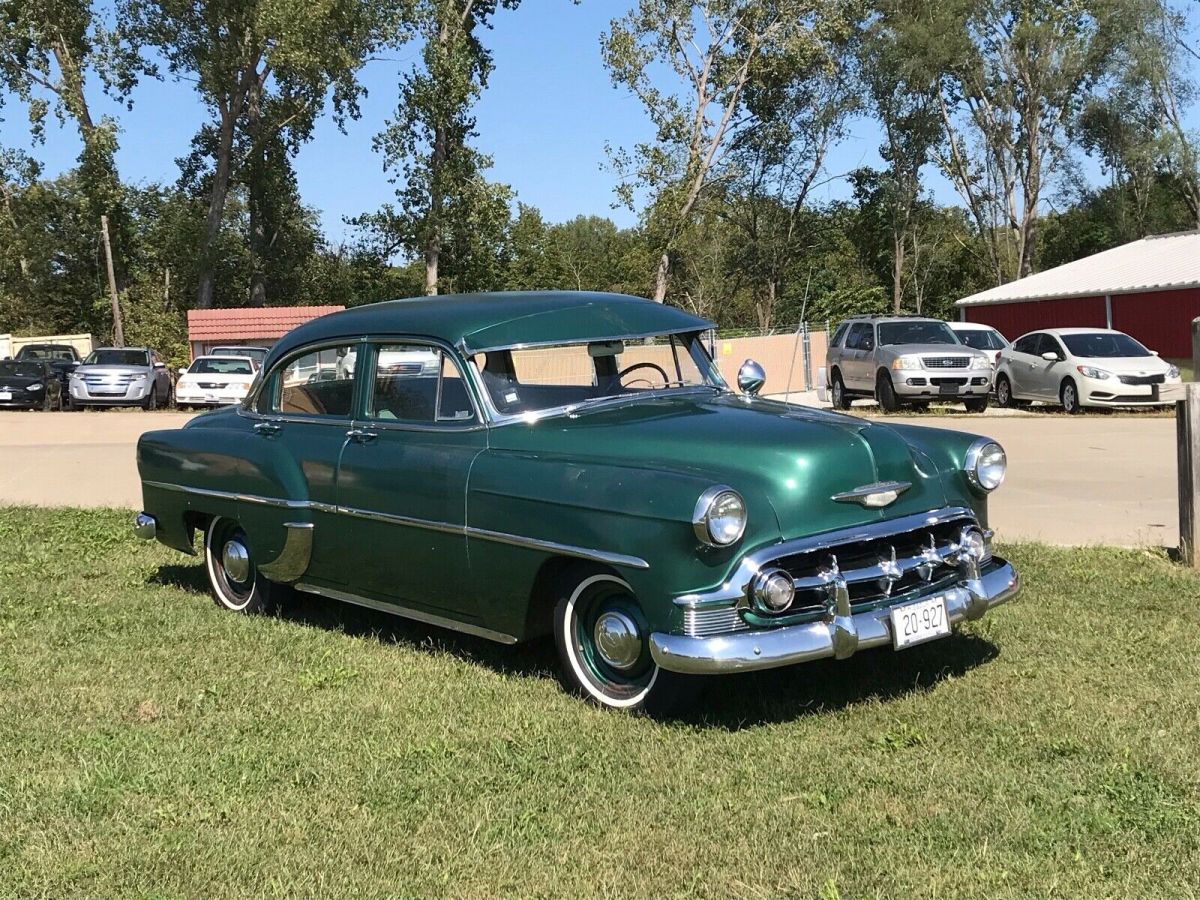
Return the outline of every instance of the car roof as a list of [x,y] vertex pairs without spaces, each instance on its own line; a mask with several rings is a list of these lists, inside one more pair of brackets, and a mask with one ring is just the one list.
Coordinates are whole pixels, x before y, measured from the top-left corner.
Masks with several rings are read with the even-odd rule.
[[1123,333],[1113,329],[1102,327],[1069,327],[1065,328],[1056,328],[1042,329],[1044,332],[1057,335],[1068,335],[1079,334],[1100,333],[1119,334]]
[[981,323],[956,321],[946,322],[954,330],[992,331],[999,331],[995,327]]
[[847,317],[846,321],[851,322],[885,321],[894,322],[916,321],[927,322],[942,322],[943,320],[933,317],[913,315],[873,314],[863,314]]
[[408,334],[439,338],[470,353],[486,350],[549,345],[583,339],[595,340],[654,336],[677,332],[709,330],[713,323],[679,309],[642,298],[612,293],[560,291],[536,291],[445,295],[386,301],[328,314],[297,327],[282,338],[271,351],[269,364],[297,347],[319,341],[375,335]]

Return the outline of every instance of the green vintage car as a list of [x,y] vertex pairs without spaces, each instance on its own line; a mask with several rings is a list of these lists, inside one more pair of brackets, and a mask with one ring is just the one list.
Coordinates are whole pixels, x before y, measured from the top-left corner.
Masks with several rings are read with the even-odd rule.
[[702,339],[713,323],[633,296],[540,291],[396,300],[330,314],[293,330],[273,348],[243,405],[198,416],[181,429],[146,433],[137,447],[145,503],[134,530],[183,552],[195,553],[195,532],[202,533],[204,562],[216,603],[235,612],[264,612],[288,590],[306,591],[511,644],[553,633],[567,684],[603,706],[630,708],[669,702],[702,675],[772,668],[884,646],[900,649],[941,636],[1016,594],[1018,574],[992,551],[986,497],[1005,477],[1004,450],[988,439],[919,426],[885,425],[757,397],[765,376],[753,361],[742,365],[737,394],[722,379]]

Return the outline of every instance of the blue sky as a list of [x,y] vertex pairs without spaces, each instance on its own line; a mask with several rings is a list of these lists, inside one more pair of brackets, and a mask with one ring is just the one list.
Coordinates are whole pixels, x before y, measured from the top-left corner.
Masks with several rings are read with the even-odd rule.
[[[495,159],[490,178],[512,185],[521,201],[537,206],[549,221],[561,221],[582,213],[608,215],[622,225],[634,224],[635,218],[627,209],[612,209],[614,176],[603,169],[605,142],[627,147],[652,135],[637,103],[624,91],[613,88],[600,59],[599,35],[626,4],[603,0],[525,0],[516,12],[499,12],[485,41],[493,50],[495,69],[477,109],[478,148]],[[371,150],[371,140],[395,109],[399,72],[408,68],[419,54],[419,45],[408,45],[390,57],[369,63],[361,77],[369,93],[361,105],[362,117],[349,123],[343,135],[327,116],[295,160],[303,202],[319,210],[328,235],[335,241],[347,233],[342,218],[375,209],[394,194],[378,155]],[[128,112],[102,97],[94,80],[88,85],[95,111],[116,116],[122,127],[118,164],[125,180],[173,182],[179,174],[174,160],[187,154],[190,141],[206,114],[188,83],[146,80],[133,93],[134,108]],[[52,176],[74,165],[80,146],[73,126],[48,123],[46,145],[30,148],[23,110],[14,102],[4,106],[0,145],[26,147]],[[862,121],[830,161],[830,173],[841,173],[862,164],[877,163],[878,134],[870,122]],[[832,184],[822,189],[825,196],[844,195],[844,185]]]
[[[485,41],[493,50],[495,69],[477,109],[478,148],[495,159],[491,179],[511,184],[521,201],[537,206],[549,221],[561,221],[582,213],[608,215],[624,226],[636,220],[627,209],[612,209],[614,176],[603,168],[605,143],[627,147],[651,137],[650,129],[637,103],[624,91],[613,88],[600,59],[599,36],[627,4],[610,0],[525,0],[516,12],[501,11]],[[362,118],[349,123],[343,135],[327,116],[295,161],[303,202],[319,210],[327,233],[335,242],[348,234],[342,217],[372,211],[394,194],[370,141],[395,109],[399,73],[410,67],[420,48],[409,44],[391,57],[369,63],[361,77],[369,92],[361,105]],[[189,141],[207,115],[188,83],[145,81],[135,90],[133,111],[123,110],[101,96],[93,78],[94,113],[114,114],[122,125],[118,163],[126,180],[173,182],[178,174],[175,160],[189,152]],[[878,165],[879,131],[871,120],[860,119],[851,123],[847,138],[829,155],[828,176],[841,175],[861,165]],[[51,121],[45,146],[31,148],[51,176],[73,165],[80,148],[73,126],[59,127]],[[0,145],[30,147],[23,111],[17,104],[8,104],[0,127]],[[930,169],[927,174],[936,196],[943,202],[956,202],[953,190]],[[846,196],[845,182],[835,178],[817,191],[816,200]]]

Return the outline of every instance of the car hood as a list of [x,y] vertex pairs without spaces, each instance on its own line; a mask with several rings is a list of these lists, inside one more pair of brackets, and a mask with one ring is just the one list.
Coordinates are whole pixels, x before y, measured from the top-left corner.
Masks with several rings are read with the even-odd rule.
[[890,352],[897,356],[907,355],[968,356],[985,356],[990,358],[991,354],[964,345],[948,344],[899,344],[895,345],[883,345],[878,349]]
[[44,377],[36,377],[9,375],[0,374],[0,389],[22,389],[34,384],[44,384],[46,380]]
[[[489,450],[559,458],[576,466],[589,463],[693,475],[709,484],[725,484],[741,492],[753,517],[756,505],[770,505],[783,539],[947,506],[941,472],[930,456],[891,427],[852,417],[761,399],[749,400],[733,395],[688,394],[636,401],[528,422],[515,421],[491,431]],[[867,509],[857,503],[836,501],[831,497],[863,486],[886,481],[907,482],[912,486],[884,509]]]
[[139,374],[149,371],[149,367],[145,366],[121,365],[104,365],[94,364],[92,365],[81,365],[76,368],[76,374],[107,375]]
[[1149,375],[1166,374],[1170,368],[1170,364],[1158,357],[1100,358],[1091,358],[1073,357],[1072,362],[1077,365],[1089,366],[1116,374],[1131,375]]
[[232,374],[224,373],[218,374],[188,373],[179,377],[179,385],[200,383],[225,385],[238,383],[247,384],[254,380],[254,374]]

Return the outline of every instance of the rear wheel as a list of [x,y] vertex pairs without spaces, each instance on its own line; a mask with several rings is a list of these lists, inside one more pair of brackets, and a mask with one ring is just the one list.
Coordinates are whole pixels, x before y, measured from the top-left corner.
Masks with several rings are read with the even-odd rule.
[[879,405],[885,412],[895,412],[898,408],[899,404],[890,375],[884,371],[880,371],[877,376],[876,391],[876,398]]
[[267,613],[275,609],[272,594],[274,586],[260,574],[251,556],[245,532],[236,520],[223,517],[214,517],[205,531],[205,561],[212,594],[217,605],[234,612],[248,613]]
[[1064,410],[1069,414],[1079,414],[1082,410],[1079,398],[1077,386],[1073,379],[1067,378],[1063,382],[1060,388],[1060,400]]
[[582,565],[568,569],[558,581],[555,592],[554,635],[564,680],[568,688],[591,702],[606,708],[666,712],[684,704],[696,688],[697,681],[661,670],[651,657],[649,646],[650,629],[629,584],[615,574],[598,566]]
[[1008,377],[1002,374],[997,377],[996,386],[996,393],[997,403],[1000,407],[1007,408],[1014,408],[1016,403]]
[[851,401],[847,395],[842,377],[840,371],[835,369],[832,374],[831,389],[831,401],[833,408],[842,411],[850,409]]

